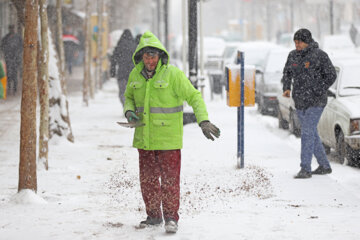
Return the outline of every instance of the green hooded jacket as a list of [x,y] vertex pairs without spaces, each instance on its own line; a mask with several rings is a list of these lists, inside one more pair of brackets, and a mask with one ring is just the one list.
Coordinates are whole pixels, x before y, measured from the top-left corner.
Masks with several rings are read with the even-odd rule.
[[[130,73],[125,93],[125,97],[124,114],[128,111],[134,111],[139,117],[144,126],[135,128],[133,147],[146,150],[170,150],[182,148],[183,128],[183,102],[186,101],[193,109],[198,123],[208,119],[208,115],[205,104],[199,91],[195,89],[191,83],[182,71],[174,66],[169,64],[169,54],[155,35],[148,31],[143,34],[137,47],[132,57],[135,67]],[[161,50],[159,61],[152,78],[146,79],[142,73],[144,66],[142,59],[142,50],[145,47],[154,47]]]

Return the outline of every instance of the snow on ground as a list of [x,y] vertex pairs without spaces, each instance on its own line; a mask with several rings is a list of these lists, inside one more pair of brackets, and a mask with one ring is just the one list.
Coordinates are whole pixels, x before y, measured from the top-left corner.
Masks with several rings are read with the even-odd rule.
[[[286,131],[278,129],[276,118],[258,115],[255,107],[245,108],[245,169],[236,169],[237,124],[236,119],[236,108],[229,108],[219,95],[212,101],[206,100],[210,118],[221,130],[221,137],[213,142],[206,139],[196,123],[184,126],[184,147],[182,151],[181,196],[179,231],[174,235],[165,234],[163,227],[137,230],[133,227],[145,218],[144,205],[141,198],[138,176],[137,150],[131,147],[133,130],[118,126],[115,121],[125,121],[117,93],[116,81],[112,79],[105,84],[87,108],[83,106],[80,93],[70,96],[70,115],[75,141],[74,145],[63,139],[52,140],[49,155],[49,172],[38,166],[38,194],[27,191],[17,194],[19,152],[19,115],[12,116],[13,121],[0,136],[0,240],[34,239],[38,240],[91,239],[243,239],[360,239],[358,227],[360,220],[360,170],[332,162],[333,174],[325,176],[315,176],[307,180],[292,179],[299,169],[300,141]],[[318,167],[314,160],[313,168]]]

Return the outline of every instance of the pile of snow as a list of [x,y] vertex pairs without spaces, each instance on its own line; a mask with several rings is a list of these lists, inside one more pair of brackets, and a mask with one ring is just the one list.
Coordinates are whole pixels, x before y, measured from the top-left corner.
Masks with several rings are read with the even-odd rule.
[[28,189],[24,189],[20,191],[11,198],[10,202],[17,204],[46,204],[47,202],[33,191],[33,190]]

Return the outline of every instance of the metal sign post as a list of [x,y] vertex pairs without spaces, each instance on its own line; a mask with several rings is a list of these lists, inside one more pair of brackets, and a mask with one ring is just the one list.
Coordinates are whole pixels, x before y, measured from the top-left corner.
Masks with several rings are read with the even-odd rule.
[[244,168],[244,81],[245,76],[244,71],[245,71],[244,62],[244,52],[242,52],[238,51],[239,60],[240,64],[240,107],[237,108],[237,112],[238,130],[238,149],[237,158],[238,168]]

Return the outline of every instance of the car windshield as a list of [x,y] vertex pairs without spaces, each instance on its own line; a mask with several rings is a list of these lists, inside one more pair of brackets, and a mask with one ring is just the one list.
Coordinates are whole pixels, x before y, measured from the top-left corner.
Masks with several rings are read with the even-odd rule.
[[251,65],[260,66],[261,68],[264,64],[265,59],[266,55],[266,51],[263,50],[265,49],[258,49],[260,50],[245,51],[245,63]]
[[360,95],[360,78],[359,80],[360,72],[360,68],[357,64],[356,66],[349,66],[344,68],[342,78],[341,76],[341,81],[339,90],[339,94],[342,96],[359,95]]
[[227,48],[226,46],[223,56],[224,60],[225,59],[231,58],[234,52],[235,50],[236,52],[237,47],[235,46],[228,46]]
[[265,60],[267,55],[270,50],[278,47],[278,46],[272,43],[268,42],[259,42],[255,41],[253,42],[249,41],[251,42],[243,42],[238,49],[240,51],[244,52],[245,56],[245,64],[250,65],[254,65],[257,67],[264,68]]

